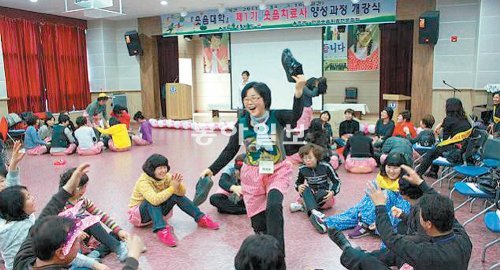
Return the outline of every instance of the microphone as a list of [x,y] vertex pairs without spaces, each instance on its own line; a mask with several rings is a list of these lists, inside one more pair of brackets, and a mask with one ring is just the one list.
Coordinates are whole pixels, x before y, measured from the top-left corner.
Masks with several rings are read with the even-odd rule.
[[443,80],[442,82],[444,82],[442,83],[453,89],[454,93],[454,97],[455,97],[455,93],[456,91],[460,92],[462,91],[458,89],[451,85],[445,82],[447,81]]

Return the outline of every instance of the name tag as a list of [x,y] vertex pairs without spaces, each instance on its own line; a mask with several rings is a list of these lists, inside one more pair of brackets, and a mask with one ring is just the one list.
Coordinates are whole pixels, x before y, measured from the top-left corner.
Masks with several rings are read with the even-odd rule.
[[272,174],[274,171],[274,165],[273,161],[261,160],[259,162],[259,173],[262,174]]

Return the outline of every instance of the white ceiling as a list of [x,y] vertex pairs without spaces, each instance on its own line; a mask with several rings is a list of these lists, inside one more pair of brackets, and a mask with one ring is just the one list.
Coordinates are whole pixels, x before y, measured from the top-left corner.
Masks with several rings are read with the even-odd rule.
[[[160,4],[160,0],[122,0],[123,11],[126,15],[106,18],[110,20],[124,20],[145,17],[174,13],[179,13],[184,7],[189,11],[196,11],[212,9],[217,9],[221,3],[227,7],[234,7],[259,5],[260,0],[168,0],[168,5],[164,6]],[[65,0],[40,0],[36,3],[33,3],[28,0],[0,0],[0,6],[25,10],[62,16],[88,20],[92,20],[93,18],[86,17],[83,12],[75,12],[65,13]],[[270,4],[297,2],[293,0],[266,0],[265,2]],[[116,7],[119,0],[113,0]],[[67,0],[72,3],[74,0]]]

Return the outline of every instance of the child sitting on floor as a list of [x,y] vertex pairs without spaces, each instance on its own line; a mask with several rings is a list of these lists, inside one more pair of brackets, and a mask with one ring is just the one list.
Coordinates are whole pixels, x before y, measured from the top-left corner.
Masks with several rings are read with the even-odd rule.
[[51,147],[50,151],[51,155],[68,155],[73,154],[77,147],[75,138],[73,136],[72,131],[68,128],[70,117],[64,114],[60,114],[58,118],[59,124],[53,127],[53,133],[51,143]]
[[44,121],[44,125],[43,125],[39,128],[38,132],[40,139],[45,140],[43,141],[50,142],[51,140],[52,134],[52,130],[55,123],[55,119],[53,115],[51,113],[47,112],[47,115],[45,120]]
[[153,222],[153,231],[164,244],[171,247],[176,246],[176,241],[170,226],[165,222],[164,217],[170,215],[175,204],[184,212],[193,217],[200,227],[215,230],[219,228],[219,224],[213,221],[196,206],[185,196],[186,190],[183,182],[183,178],[179,173],[169,174],[170,168],[167,158],[159,154],[152,154],[145,162],[142,167],[143,172],[136,183],[130,199],[128,214],[129,214],[129,221],[135,226],[141,227]]
[[[81,210],[86,211],[79,214],[89,214],[101,217],[100,221],[105,225],[115,234],[119,237],[120,241],[110,235],[107,232],[99,222],[86,229],[85,232],[96,239],[103,245],[104,245],[117,254],[118,259],[123,263],[127,257],[128,251],[127,246],[125,242],[128,238],[129,234],[118,226],[114,220],[107,214],[94,205],[92,201],[85,197],[84,197],[89,179],[88,174],[84,174],[81,178],[78,186],[75,191],[66,203],[64,210],[71,208],[81,202]],[[59,187],[62,188],[69,180],[76,169],[76,167],[68,170],[60,176],[60,180]]]
[[140,127],[139,132],[137,135],[132,136],[132,140],[134,144],[140,146],[149,145],[153,143],[152,136],[152,127],[148,120],[144,117],[141,111],[139,111],[135,113],[134,117],[134,121],[136,121],[140,123]]
[[103,134],[109,135],[112,137],[108,141],[108,148],[113,151],[117,152],[128,151],[131,147],[131,140],[129,135],[125,124],[121,124],[116,118],[112,117],[109,120],[109,129],[103,129],[97,126],[96,128],[99,132]]
[[229,163],[223,170],[219,182],[219,190],[214,193],[210,198],[210,204],[217,208],[219,213],[238,215],[247,213],[243,199],[243,191],[241,185],[240,175],[246,154],[240,154],[235,159],[234,163]]
[[[295,187],[301,197],[302,202],[296,202],[291,204],[290,207],[291,212],[301,211],[305,211],[309,217],[313,213],[319,216],[324,216],[321,212],[317,211],[321,208],[329,208],[333,206],[334,202],[334,196],[338,194],[340,190],[341,181],[333,168],[329,163],[322,161],[323,151],[319,146],[312,144],[307,144],[299,149],[299,154],[303,161],[304,165],[300,166],[297,181],[296,179]],[[317,224],[312,221],[313,226]]]
[[119,105],[115,105],[112,110],[111,115],[110,113],[111,116],[116,118],[119,122],[126,125],[128,131],[130,128],[130,126],[131,118],[127,108],[123,106]]
[[78,146],[77,151],[79,155],[85,155],[83,156],[92,155],[100,154],[104,146],[103,142],[97,140],[97,138],[94,129],[87,124],[87,118],[81,116],[76,119],[76,123],[78,127],[75,133],[76,140],[78,141]]
[[26,122],[29,127],[26,129],[24,141],[26,152],[29,155],[39,155],[47,153],[49,148],[47,145],[48,143],[41,139],[35,127],[38,126],[39,119],[36,115],[32,115],[27,118]]

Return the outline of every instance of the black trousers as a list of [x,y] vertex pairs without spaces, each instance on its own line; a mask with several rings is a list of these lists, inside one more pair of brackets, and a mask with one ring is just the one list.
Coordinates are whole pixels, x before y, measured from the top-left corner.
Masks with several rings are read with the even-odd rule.
[[85,232],[97,239],[101,244],[102,249],[109,251],[107,253],[110,251],[115,252],[118,248],[120,244],[120,240],[107,232],[100,223],[101,222],[99,222],[95,224],[86,229]]
[[323,189],[321,189],[315,192],[309,187],[306,187],[302,194],[302,196],[307,214],[310,215],[310,213],[313,209],[317,209],[324,205],[323,198],[327,195],[328,191]]
[[342,265],[348,269],[355,270],[385,270],[390,269],[383,261],[378,258],[376,254],[368,253],[364,251],[350,247],[347,247],[343,252],[340,259]]
[[443,153],[451,150],[455,148],[455,146],[453,145],[447,145],[445,146],[441,146],[427,152],[424,156],[418,168],[417,173],[421,176],[426,172],[431,165],[432,165],[432,166],[431,171],[437,173],[439,169],[439,166],[437,166],[433,165],[432,164],[433,160],[443,155]]
[[283,199],[283,195],[280,191],[276,189],[272,189],[267,196],[267,201],[266,210],[259,213],[251,218],[251,223],[255,233],[259,233],[271,235],[277,239],[279,244],[285,254],[284,231],[283,206],[282,205]]
[[219,213],[235,215],[239,215],[246,214],[246,210],[245,205],[243,200],[241,200],[236,204],[230,200],[228,196],[224,194],[213,194],[210,198],[210,204],[217,208]]

